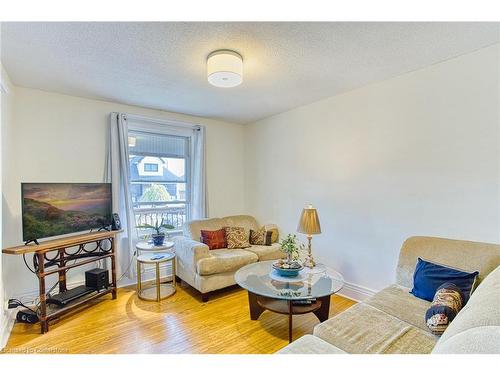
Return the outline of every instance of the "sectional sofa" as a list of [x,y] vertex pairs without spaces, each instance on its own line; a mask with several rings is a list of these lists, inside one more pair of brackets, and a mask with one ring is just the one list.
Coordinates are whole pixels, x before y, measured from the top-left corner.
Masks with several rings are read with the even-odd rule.
[[[278,352],[282,354],[334,354],[359,353],[500,353],[500,245],[429,237],[412,237],[405,241],[401,249],[396,274],[396,283],[386,288],[367,300],[357,304],[345,311],[316,326],[312,335],[305,335]],[[441,337],[434,335],[427,329],[424,316],[430,302],[415,297],[409,292],[413,285],[413,273],[418,257],[433,262],[468,271],[479,271],[478,286],[465,306],[447,328]]]

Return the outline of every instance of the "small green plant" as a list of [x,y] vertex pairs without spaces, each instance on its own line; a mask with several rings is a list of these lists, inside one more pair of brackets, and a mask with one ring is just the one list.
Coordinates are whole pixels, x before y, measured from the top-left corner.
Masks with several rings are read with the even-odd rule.
[[160,223],[159,224],[158,219],[157,217],[155,224],[156,225],[146,224],[142,224],[137,226],[137,228],[144,229],[151,229],[155,231],[157,236],[164,235],[164,233],[161,229],[175,229],[174,225],[164,223],[164,219],[162,218]]
[[299,258],[300,252],[304,249],[304,245],[297,242],[297,236],[294,234],[289,234],[279,243],[282,251],[286,253],[289,261],[296,260]]

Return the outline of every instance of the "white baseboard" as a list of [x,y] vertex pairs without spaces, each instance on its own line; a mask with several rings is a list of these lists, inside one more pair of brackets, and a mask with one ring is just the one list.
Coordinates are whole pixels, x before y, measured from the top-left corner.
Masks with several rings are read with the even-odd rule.
[[344,282],[344,286],[343,287],[338,294],[339,295],[353,300],[358,302],[363,301],[371,297],[377,293],[377,291],[363,286],[348,282]]
[[13,327],[15,320],[15,311],[11,310],[6,310],[4,313],[4,318],[2,324],[0,328],[0,350],[2,350],[6,345],[10,336],[11,331]]

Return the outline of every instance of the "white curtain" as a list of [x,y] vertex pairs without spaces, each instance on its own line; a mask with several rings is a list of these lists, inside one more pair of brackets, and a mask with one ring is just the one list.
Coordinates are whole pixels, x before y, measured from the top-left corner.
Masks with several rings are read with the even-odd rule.
[[199,126],[194,129],[192,139],[193,149],[191,173],[192,188],[191,189],[191,200],[192,204],[191,211],[191,219],[198,219],[208,217],[208,206],[206,176],[205,133],[205,126]]
[[133,213],[131,197],[129,187],[129,163],[128,140],[128,130],[127,115],[122,113],[111,113],[110,120],[110,131],[105,180],[112,183],[112,189],[113,211],[119,214],[121,221],[123,231],[117,238],[117,248],[119,252],[117,271],[119,278],[124,272],[130,278],[134,277],[133,262],[132,262],[137,240],[137,232],[135,229],[135,221]]

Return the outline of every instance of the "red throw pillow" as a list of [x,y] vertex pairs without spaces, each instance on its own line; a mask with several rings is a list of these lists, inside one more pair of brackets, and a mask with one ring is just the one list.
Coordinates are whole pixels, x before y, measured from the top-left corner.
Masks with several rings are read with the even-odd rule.
[[211,231],[205,230],[201,230],[201,241],[208,246],[210,250],[223,248],[227,248],[226,233],[225,229],[221,229],[219,230]]

